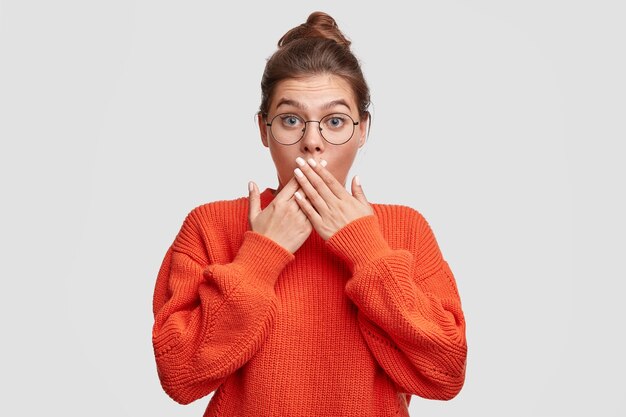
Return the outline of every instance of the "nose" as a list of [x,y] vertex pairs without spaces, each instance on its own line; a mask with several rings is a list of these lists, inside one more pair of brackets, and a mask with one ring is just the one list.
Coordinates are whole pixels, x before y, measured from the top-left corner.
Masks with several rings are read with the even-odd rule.
[[308,121],[306,124],[304,135],[300,142],[301,151],[304,153],[308,153],[310,154],[323,152],[325,148],[325,142],[322,136],[320,131],[319,122],[313,121],[314,122]]

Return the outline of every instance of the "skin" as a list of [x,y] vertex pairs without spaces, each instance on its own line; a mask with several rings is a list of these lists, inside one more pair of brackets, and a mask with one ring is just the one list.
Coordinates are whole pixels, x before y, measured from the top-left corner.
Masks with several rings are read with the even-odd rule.
[[319,120],[329,113],[340,112],[348,114],[361,122],[355,128],[354,136],[344,145],[331,145],[323,139],[315,123],[308,124],[304,137],[295,145],[282,145],[273,140],[265,120],[259,115],[259,127],[262,144],[269,149],[276,168],[279,183],[273,202],[261,211],[259,189],[254,182],[249,182],[249,219],[251,230],[264,235],[294,254],[314,229],[325,241],[348,223],[361,217],[373,214],[373,209],[366,199],[357,177],[352,179],[350,194],[345,188],[347,175],[359,148],[365,143],[367,120],[358,118],[358,109],[354,95],[348,83],[341,78],[333,75],[316,75],[310,77],[284,80],[279,83],[270,102],[268,120],[280,113],[295,113],[307,120]]

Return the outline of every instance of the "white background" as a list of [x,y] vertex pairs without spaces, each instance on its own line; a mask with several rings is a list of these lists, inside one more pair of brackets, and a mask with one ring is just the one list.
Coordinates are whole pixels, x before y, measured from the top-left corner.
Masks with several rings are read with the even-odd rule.
[[1,212],[0,369],[2,415],[202,416],[208,398],[184,407],[172,402],[158,384],[151,344],[151,297],[157,271],[187,212],[201,203],[247,195],[247,180],[254,179],[262,188],[275,186],[275,173],[267,151],[262,147],[254,121],[260,98],[259,84],[265,61],[283,32],[303,22],[311,11],[324,10],[334,16],[353,44],[373,93],[373,123],[370,138],[352,170],[360,175],[369,201],[408,204],[426,216],[457,279],[466,315],[469,350],[466,386],[451,403],[412,398],[411,414],[415,416],[625,416],[624,265],[624,155],[626,100],[626,9],[620,1],[498,1],[376,2],[290,2],[38,1],[0,1],[0,150]]

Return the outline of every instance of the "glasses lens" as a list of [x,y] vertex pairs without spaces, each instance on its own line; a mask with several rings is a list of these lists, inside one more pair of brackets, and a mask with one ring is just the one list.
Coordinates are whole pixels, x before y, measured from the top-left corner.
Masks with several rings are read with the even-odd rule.
[[355,122],[349,115],[341,113],[336,113],[325,116],[320,122],[321,135],[329,142],[335,144],[342,144],[350,140],[354,132],[355,126]]
[[272,119],[270,129],[272,135],[277,142],[287,145],[297,143],[301,138],[305,128],[305,123],[299,116],[291,114],[279,114]]
[[307,123],[319,123],[319,127],[316,126],[323,137],[328,143],[339,145],[343,144],[350,140],[354,133],[356,123],[349,115],[342,113],[335,113],[327,115],[319,121],[306,121],[296,114],[285,113],[275,116],[270,122],[270,131],[273,137],[277,142],[286,145],[296,144],[303,137]]

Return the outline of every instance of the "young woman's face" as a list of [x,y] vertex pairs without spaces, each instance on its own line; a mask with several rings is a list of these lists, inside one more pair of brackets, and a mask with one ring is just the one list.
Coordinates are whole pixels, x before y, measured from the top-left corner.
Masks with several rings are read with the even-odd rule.
[[[294,170],[297,166],[296,157],[311,158],[318,162],[323,159],[328,163],[326,167],[344,187],[347,175],[359,148],[365,143],[367,119],[360,120],[357,104],[349,84],[340,77],[332,75],[317,75],[305,78],[287,79],[278,83],[270,102],[267,118],[259,117],[259,125],[262,142],[269,149],[277,171],[280,190],[294,175]],[[348,141],[340,145],[329,143],[322,136],[317,122],[303,124],[304,121],[321,121],[325,116],[332,115],[321,124],[322,131],[330,138],[336,126],[346,123],[353,125],[350,119],[342,118],[341,114],[348,114],[357,124],[354,128],[354,132]],[[285,145],[278,142],[272,134],[280,130],[279,123],[284,127],[283,131],[287,131],[293,126],[293,137],[298,138],[300,130],[297,126],[306,127],[304,135],[296,144]],[[275,126],[272,131],[266,122],[270,122]]]

